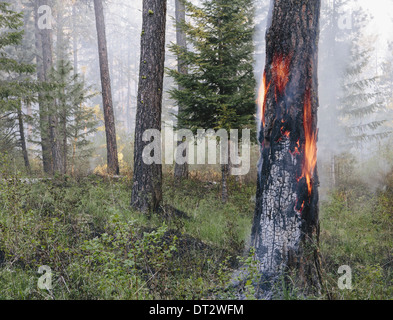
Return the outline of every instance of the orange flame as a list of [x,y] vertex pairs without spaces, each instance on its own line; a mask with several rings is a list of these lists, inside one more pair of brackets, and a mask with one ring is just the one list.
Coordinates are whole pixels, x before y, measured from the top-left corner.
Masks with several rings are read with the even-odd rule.
[[300,148],[300,140],[298,140],[294,150],[292,153],[292,151],[288,151],[292,154],[292,156],[300,155],[301,154],[299,150]]
[[272,67],[273,76],[275,84],[275,92],[276,102],[278,99],[278,92],[281,96],[283,94],[289,80],[290,66],[290,62],[291,62],[289,57],[285,57],[281,54],[277,54],[279,55],[274,56],[273,60]]
[[312,189],[312,179],[316,165],[317,161],[317,134],[313,130],[312,102],[311,98],[312,99],[309,88],[305,93],[304,112],[304,125],[305,135],[304,162],[302,176],[306,178],[306,180],[308,187],[309,195],[311,195]]
[[262,82],[260,86],[257,100],[257,104],[259,108],[260,116],[260,121],[262,122],[263,126],[264,128],[265,126],[265,116],[266,108],[267,94],[271,84],[271,81],[267,86],[266,83],[266,72],[264,72]]
[[[286,58],[283,54],[279,54],[274,56],[272,64],[272,77],[275,84],[275,94],[276,102],[278,99],[278,94],[282,95],[289,80],[290,64],[290,58]],[[265,118],[267,95],[271,85],[271,80],[267,85],[266,80],[266,72],[264,72],[262,82],[260,86],[258,94],[257,103],[260,113],[260,120],[264,127],[266,123]]]

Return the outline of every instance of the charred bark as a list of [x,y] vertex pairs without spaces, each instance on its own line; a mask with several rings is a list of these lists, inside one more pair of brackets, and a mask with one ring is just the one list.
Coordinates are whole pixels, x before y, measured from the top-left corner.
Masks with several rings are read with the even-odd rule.
[[120,171],[119,166],[116,135],[115,121],[112,97],[108,57],[108,56],[104,12],[102,0],[94,0],[98,46],[102,88],[103,106],[105,122],[105,127],[107,146],[107,158],[108,174],[113,175],[119,175]]
[[[141,49],[139,81],[136,122],[135,138],[134,161],[134,175],[131,205],[136,209],[143,212],[157,211],[162,200],[162,165],[155,163],[148,165],[143,160],[143,150],[149,142],[143,141],[143,135],[146,130],[155,129],[161,131],[161,123],[164,69],[165,55],[165,37],[167,0],[143,0],[143,23],[141,39]],[[161,159],[161,150],[159,156]]]
[[[184,179],[188,179],[189,172],[188,165],[188,161],[183,164],[178,164],[176,161],[175,168],[174,172],[175,180],[180,181]],[[180,0],[176,0],[175,3],[176,19],[176,23],[180,24],[185,21],[186,17],[184,4]],[[176,32],[177,45],[185,49],[187,48],[186,37],[184,33],[178,24]],[[179,55],[178,60],[178,72],[184,74],[188,74],[188,69],[181,57]],[[176,158],[183,158],[187,156],[187,149],[183,149],[181,154],[177,155]],[[179,111],[178,109],[179,115],[182,111],[182,105],[178,105]],[[179,85],[179,91],[183,90],[182,86]],[[183,143],[179,140],[178,146]]]
[[320,276],[319,241],[319,216],[318,175],[316,167],[316,158],[318,94],[318,82],[317,75],[320,1],[275,0],[271,9],[270,26],[266,34],[267,54],[261,101],[261,126],[259,137],[261,148],[261,157],[258,167],[257,203],[252,232],[252,245],[256,250],[256,257],[259,263],[262,277],[258,293],[259,297],[272,298],[275,285],[288,274],[296,274],[300,287],[304,289],[304,293],[319,292],[321,283]]

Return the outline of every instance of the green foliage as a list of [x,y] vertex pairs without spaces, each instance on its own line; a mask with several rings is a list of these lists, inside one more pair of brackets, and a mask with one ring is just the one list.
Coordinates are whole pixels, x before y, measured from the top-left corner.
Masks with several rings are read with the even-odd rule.
[[181,74],[176,70],[169,70],[169,74],[182,89],[171,89],[171,95],[182,107],[182,112],[178,115],[179,127],[195,130],[199,128],[211,128],[238,129],[246,127],[254,127],[255,103],[255,81],[253,71],[253,54],[254,48],[253,41],[254,29],[253,16],[254,12],[253,1],[249,0],[238,0],[229,2],[220,0],[203,1],[202,6],[198,7],[185,0],[186,12],[190,21],[178,24],[185,34],[191,49],[187,50],[176,45],[172,45],[171,49],[188,68],[188,74]]
[[360,9],[355,16],[353,29],[349,38],[351,44],[349,50],[349,60],[347,64],[341,81],[343,93],[339,103],[339,114],[340,124],[346,133],[348,140],[344,147],[353,147],[360,148],[366,142],[380,139],[387,136],[387,132],[379,130],[386,121],[384,117],[378,117],[386,107],[383,91],[379,88],[381,80],[380,77],[372,75],[379,73],[372,70],[371,61],[372,55],[374,51],[372,38],[367,38],[364,34],[364,29],[369,23],[371,19],[365,12]]
[[[388,299],[393,295],[391,252],[393,235],[392,222],[393,213],[391,203],[393,196],[392,191],[380,191],[375,194],[365,187],[363,191],[353,192],[353,190],[335,191],[331,196],[328,202],[322,205],[321,220],[321,250],[326,274],[324,280],[326,284],[325,289],[333,299],[369,300],[383,300]],[[343,265],[351,266],[353,278],[352,280],[353,290],[339,290],[337,283],[339,277],[338,268]]]
[[20,110],[22,101],[31,101],[34,93],[37,89],[37,85],[29,79],[29,75],[35,71],[35,67],[29,63],[24,63],[22,59],[16,55],[16,51],[22,44],[24,32],[21,28],[23,27],[23,14],[12,11],[9,4],[5,2],[0,2],[0,27],[1,31],[0,36],[0,151],[5,152],[13,152],[17,145],[17,138],[15,134],[16,118],[16,113]]
[[86,104],[97,93],[91,93],[91,88],[86,86],[84,80],[80,78],[80,74],[73,74],[73,68],[70,62],[66,60],[59,60],[55,69],[52,70],[49,78],[53,88],[48,92],[47,99],[51,101],[55,100],[57,106],[60,129],[58,131],[63,140],[63,147],[66,140],[66,148],[71,147],[71,151],[67,155],[74,167],[76,160],[84,160],[92,153],[88,148],[91,142],[89,138],[96,130],[98,124],[95,117],[93,108],[89,108]]
[[[150,219],[129,209],[129,191],[130,182],[126,179],[116,183],[92,177],[75,180],[66,177],[49,180],[23,180],[3,163],[0,186],[0,298],[16,299],[196,299],[209,296],[211,290],[228,278],[234,264],[233,257],[240,254],[230,247],[229,235],[242,235],[238,230],[250,230],[252,211],[240,219],[246,225],[230,230],[225,226],[217,228],[227,215],[225,208],[221,203],[218,193],[203,204],[193,219],[174,217],[163,220],[157,216]],[[38,269],[42,265],[50,266],[53,272],[53,289],[49,292],[37,289]],[[197,201],[204,184],[194,181],[194,188],[188,189],[187,202]],[[180,195],[172,197],[171,204],[178,207],[180,202],[184,203],[184,194]],[[217,229],[207,230],[209,225],[200,223],[209,217]],[[233,218],[241,211],[237,204],[231,203]],[[220,212],[214,212],[218,205],[222,207]],[[11,270],[14,277],[10,282]],[[254,193],[251,187],[248,194]]]

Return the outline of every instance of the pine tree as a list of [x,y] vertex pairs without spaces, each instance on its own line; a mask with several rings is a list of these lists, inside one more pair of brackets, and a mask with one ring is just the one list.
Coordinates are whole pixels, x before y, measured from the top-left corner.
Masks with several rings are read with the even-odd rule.
[[[90,88],[85,86],[84,80],[80,79],[80,74],[75,74],[71,62],[67,60],[58,60],[56,69],[52,70],[50,77],[50,81],[53,86],[50,93],[51,99],[55,100],[58,107],[59,127],[60,125],[59,135],[61,142],[61,148],[63,161],[65,168],[65,172],[67,172],[67,163],[71,163],[71,173],[75,174],[75,163],[77,159],[77,151],[79,154],[79,158],[86,158],[89,154],[88,146],[90,143],[88,136],[96,131],[97,124],[94,118],[94,110],[85,106],[86,102],[96,94],[89,94]],[[71,153],[68,151],[71,146]]]
[[108,59],[108,55],[106,33],[105,20],[104,15],[103,0],[94,0],[94,6],[96,18],[96,27],[97,31],[98,47],[100,66],[102,89],[103,106],[105,121],[105,127],[107,143],[107,156],[108,174],[113,175],[119,175],[120,171],[118,157],[116,134],[115,121],[112,97],[112,93]]
[[[184,32],[182,30],[181,25],[185,23],[186,15],[185,10],[184,3],[179,0],[175,0],[176,29],[176,42],[177,46],[178,46],[184,50],[187,50],[187,44]],[[183,179],[187,179],[189,174],[189,170],[187,161],[183,164],[175,163],[174,175],[176,180],[180,181]],[[180,55],[178,58],[178,72],[181,74],[188,74],[188,69],[185,63],[181,59]],[[178,105],[178,113],[182,114],[182,105]],[[186,157],[187,150],[185,149],[182,155]],[[178,88],[181,92],[183,89],[181,85],[180,84]],[[178,141],[179,146],[183,141]]]
[[382,81],[381,90],[386,91],[385,99],[385,103],[387,107],[387,125],[392,131],[393,119],[392,113],[393,107],[393,42],[389,42],[389,53],[386,59],[382,65]]
[[274,1],[271,13],[271,22],[266,35],[266,65],[264,71],[264,86],[260,92],[262,115],[259,136],[261,155],[258,167],[258,177],[255,213],[251,239],[251,244],[255,249],[255,256],[261,276],[256,297],[270,299],[276,294],[281,294],[280,289],[289,279],[305,293],[319,293],[321,285],[321,272],[319,250],[319,182],[317,164],[318,109],[319,105],[318,68],[319,22],[321,1],[315,1]]
[[[162,203],[162,164],[157,161],[148,165],[144,160],[144,152],[145,148],[148,144],[143,137],[146,131],[151,129],[160,131],[162,123],[161,119],[162,113],[163,86],[165,55],[165,48],[167,0],[143,0],[143,22],[141,38],[141,50],[136,123],[134,153],[134,163],[133,184],[131,200],[132,207],[139,211],[149,213],[158,211]],[[153,155],[161,160],[161,143],[158,150]]]
[[[16,50],[22,44],[24,32],[22,29],[23,23],[23,13],[17,13],[9,9],[9,3],[2,2],[0,5],[0,28],[5,31],[0,34],[0,119],[1,123],[0,138],[0,144],[3,152],[12,150],[17,144],[21,147],[24,160],[27,171],[30,172],[30,165],[27,152],[26,141],[24,130],[24,116],[22,110],[22,102],[27,101],[31,101],[36,86],[29,80],[29,75],[33,73],[35,69],[33,65],[24,61],[26,57],[19,57]],[[14,141],[16,140],[15,132],[19,132],[19,142]]]
[[340,124],[346,134],[346,139],[340,139],[342,148],[347,150],[351,148],[362,149],[367,142],[377,140],[385,136],[384,132],[377,130],[384,124],[385,120],[378,117],[378,113],[384,110],[385,107],[383,95],[379,87],[380,79],[373,67],[370,68],[374,52],[373,44],[374,40],[364,36],[364,28],[370,22],[370,17],[360,8],[354,16],[354,23],[351,35],[350,58],[341,79],[343,93],[339,101],[339,116]]
[[[183,46],[172,45],[171,50],[179,57],[179,61],[188,67],[189,72],[185,74],[176,70],[170,70],[169,73],[181,89],[171,89],[171,97],[182,107],[178,115],[178,128],[195,130],[200,129],[240,129],[253,127],[255,122],[255,89],[256,83],[253,72],[253,60],[254,46],[253,42],[254,28],[254,8],[252,0],[214,0],[212,1],[203,1],[200,8],[188,1],[184,1],[186,11],[190,21],[181,23],[180,26],[185,34],[191,49],[187,51]],[[229,173],[229,164],[222,164],[222,196],[224,203],[228,198],[226,186]]]

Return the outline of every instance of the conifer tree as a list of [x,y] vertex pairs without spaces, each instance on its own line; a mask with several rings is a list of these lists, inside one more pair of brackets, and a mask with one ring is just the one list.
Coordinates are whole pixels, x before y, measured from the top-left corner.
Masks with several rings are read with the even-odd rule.
[[[89,93],[90,89],[89,87],[86,88],[84,81],[81,79],[79,74],[75,74],[71,62],[63,59],[57,62],[56,69],[52,70],[50,76],[50,80],[53,87],[50,93],[52,99],[56,100],[59,112],[59,122],[61,130],[59,135],[61,142],[61,149],[65,172],[68,170],[67,163],[71,163],[71,173],[75,174],[75,163],[77,155],[78,150],[80,157],[86,157],[89,153],[87,148],[90,143],[88,136],[96,131],[97,122],[94,119],[94,110],[85,106],[85,103],[95,95]],[[72,151],[68,151],[70,146]]]
[[340,144],[344,150],[348,150],[349,148],[362,149],[367,142],[377,140],[385,136],[384,132],[379,130],[385,121],[377,116],[385,109],[384,99],[384,95],[379,86],[381,80],[377,73],[373,67],[372,62],[375,52],[373,45],[373,39],[365,36],[364,29],[369,23],[371,19],[361,7],[354,15],[353,24],[350,37],[349,58],[340,82],[343,92],[340,98],[338,107],[339,123],[345,133],[346,139],[340,139]]
[[[200,8],[188,1],[184,1],[186,12],[189,18],[188,22],[179,23],[185,35],[187,42],[190,46],[190,51],[179,45],[172,45],[171,50],[179,57],[179,61],[188,67],[188,74],[171,69],[169,73],[180,87],[171,90],[171,97],[182,107],[178,115],[179,125],[184,129],[190,129],[194,131],[198,129],[240,129],[253,127],[255,122],[255,89],[256,83],[253,72],[253,60],[254,46],[253,42],[254,28],[254,11],[253,0],[237,0],[232,1],[220,0],[203,1]],[[222,198],[225,203],[228,198],[226,186],[230,168],[230,164],[222,164]]]
[[[141,50],[136,121],[134,155],[134,161],[133,184],[131,200],[131,206],[138,211],[146,213],[155,212],[159,211],[162,201],[162,165],[159,160],[149,164],[145,162],[145,148],[148,144],[144,136],[147,131],[152,129],[160,131],[162,123],[161,119],[162,113],[163,86],[165,55],[165,48],[167,0],[143,0],[143,21],[141,37]],[[154,151],[154,156],[161,159],[161,143],[158,151]]]
[[[9,151],[18,145],[21,147],[26,168],[30,173],[30,165],[28,157],[24,129],[24,116],[22,110],[22,102],[31,99],[35,86],[29,80],[28,76],[33,73],[35,69],[33,65],[25,62],[21,62],[15,52],[16,48],[22,44],[24,32],[21,28],[23,27],[23,13],[17,13],[11,10],[8,3],[2,2],[0,5],[0,27],[3,31],[0,35],[0,118],[1,124],[0,139],[0,143],[2,151]],[[19,142],[14,141],[16,140],[15,132],[19,132]],[[18,125],[18,129],[14,128]]]

